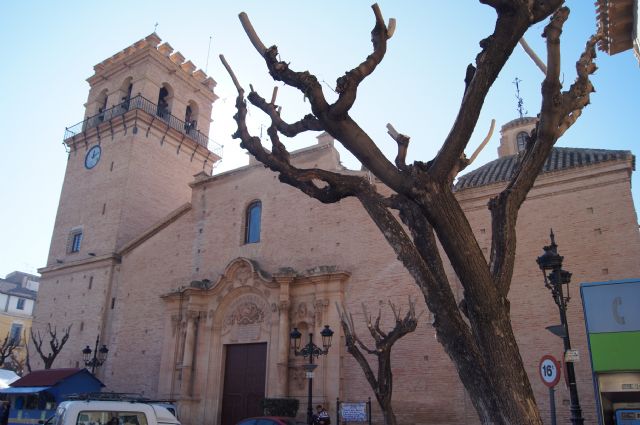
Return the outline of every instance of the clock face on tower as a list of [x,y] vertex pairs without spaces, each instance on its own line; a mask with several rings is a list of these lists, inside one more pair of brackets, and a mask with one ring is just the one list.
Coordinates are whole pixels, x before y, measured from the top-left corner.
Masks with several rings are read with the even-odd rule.
[[96,166],[100,159],[101,155],[101,147],[98,145],[94,145],[87,153],[85,159],[85,166],[87,169],[91,169]]

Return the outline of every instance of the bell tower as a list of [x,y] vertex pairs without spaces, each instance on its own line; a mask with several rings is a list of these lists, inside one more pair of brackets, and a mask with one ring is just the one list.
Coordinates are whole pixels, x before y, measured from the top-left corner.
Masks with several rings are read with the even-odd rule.
[[500,144],[498,148],[498,156],[501,157],[514,155],[525,149],[530,134],[537,122],[537,118],[524,116],[513,120],[502,126]]
[[189,183],[197,173],[211,174],[212,166],[221,157],[216,144],[208,139],[212,104],[217,98],[213,90],[215,82],[179,53],[153,33],[95,66],[95,74],[88,79],[90,86],[84,120],[65,130],[64,145],[70,152],[47,265],[56,266],[61,261],[65,264],[89,257],[96,257],[110,254],[164,216],[190,199]]
[[[66,318],[66,308],[69,304],[87,316],[75,315],[72,332],[88,334],[74,339],[79,347],[70,347],[69,351],[80,349],[98,334],[108,333],[109,310],[113,309],[112,288],[116,285],[120,250],[152,226],[191,200],[190,184],[198,174],[211,175],[213,166],[221,157],[221,147],[209,139],[212,105],[217,98],[214,92],[215,81],[153,33],[94,66],[94,74],[87,80],[90,86],[83,121],[66,128],[63,143],[68,153],[67,165],[47,263],[42,269],[41,289],[34,327],[44,328],[47,323],[57,324],[58,330],[71,324]],[[56,367],[77,367],[75,358],[61,361]]]

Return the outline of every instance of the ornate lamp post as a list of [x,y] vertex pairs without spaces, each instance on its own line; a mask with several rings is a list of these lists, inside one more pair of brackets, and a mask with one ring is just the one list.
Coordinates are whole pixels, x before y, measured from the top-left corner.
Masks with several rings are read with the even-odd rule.
[[[543,274],[545,285],[551,292],[554,300],[559,309],[564,347],[564,353],[571,349],[568,324],[566,315],[567,305],[570,299],[569,294],[569,285],[571,278],[571,273],[562,269],[562,262],[564,257],[559,255],[557,250],[557,246],[552,229],[550,234],[551,244],[543,247],[544,254],[537,258],[537,262]],[[569,362],[565,361],[567,378],[570,392],[570,400],[571,422],[575,425],[581,425],[585,422],[582,417],[576,382],[573,362]],[[563,285],[566,285],[566,297],[564,294]]]
[[82,350],[84,363],[86,367],[91,367],[91,373],[95,375],[95,369],[101,366],[106,361],[108,353],[108,349],[104,343],[98,350],[99,342],[99,334],[96,339],[95,345],[95,349],[93,351],[88,345]]
[[291,345],[295,355],[309,358],[309,363],[304,366],[308,380],[308,395],[307,418],[307,424],[311,425],[313,414],[312,400],[313,372],[317,365],[313,362],[314,355],[317,359],[321,355],[326,355],[331,345],[332,337],[334,333],[329,327],[329,325],[325,325],[324,329],[321,331],[322,341],[322,349],[313,343],[313,334],[309,332],[309,341],[305,346],[301,347],[301,339],[302,335],[296,327],[290,334]]

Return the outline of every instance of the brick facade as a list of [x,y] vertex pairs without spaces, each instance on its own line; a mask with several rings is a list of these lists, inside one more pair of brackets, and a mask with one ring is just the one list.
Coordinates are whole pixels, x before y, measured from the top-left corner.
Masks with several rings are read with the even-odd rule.
[[[153,396],[179,399],[183,423],[217,424],[220,420],[224,343],[267,342],[267,396],[306,396],[306,386],[299,362],[288,351],[288,330],[294,326],[317,333],[326,322],[336,332],[330,354],[320,359],[314,382],[314,402],[323,402],[335,418],[335,399],[364,400],[373,395],[360,369],[346,351],[334,304],[342,301],[351,312],[362,336],[366,331],[360,304],[365,303],[374,314],[381,307],[383,328],[393,326],[388,300],[406,308],[407,297],[421,298],[421,293],[356,199],[348,199],[326,206],[279,182],[276,175],[253,161],[248,166],[213,176],[203,164],[208,154],[193,148],[179,150],[181,139],[152,119],[137,116],[144,123],[135,135],[118,126],[111,137],[102,137],[103,157],[93,170],[84,169],[84,144],[71,151],[47,266],[42,271],[35,326],[73,324],[72,335],[55,366],[74,367],[80,359],[80,350],[100,333],[111,354],[97,376],[113,391],[141,392]],[[558,314],[535,261],[548,241],[549,227],[553,227],[567,269],[574,273],[569,313],[572,341],[582,356],[577,364],[578,386],[586,423],[595,423],[595,401],[578,286],[580,282],[639,277],[640,239],[629,185],[634,159],[627,157],[561,169],[541,175],[522,209],[519,217],[517,256],[510,298],[513,324],[542,414],[548,419],[548,394],[536,371],[542,354],[561,355],[562,341],[544,329],[559,322]],[[401,424],[442,424],[477,423],[476,415],[452,364],[436,340],[428,312],[422,315],[417,329],[394,346],[394,408]],[[487,200],[505,184],[498,182],[459,190],[459,198],[483,250],[488,253],[491,235]],[[323,134],[317,145],[292,153],[292,160],[299,165],[343,170],[332,141]],[[262,202],[260,243],[244,244],[245,211],[254,199]],[[80,253],[68,254],[63,250],[69,230],[81,224],[86,235]],[[252,328],[241,328],[228,317],[241,312],[242,305],[254,305],[259,313]],[[556,395],[560,423],[566,423],[568,393],[561,384]],[[162,83],[162,68],[155,67],[153,80]],[[382,421],[374,401],[374,424]],[[173,96],[181,97],[178,83]]]

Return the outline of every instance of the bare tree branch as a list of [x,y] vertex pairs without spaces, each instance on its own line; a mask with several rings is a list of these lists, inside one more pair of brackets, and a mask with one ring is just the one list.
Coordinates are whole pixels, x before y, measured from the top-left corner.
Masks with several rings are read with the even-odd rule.
[[0,345],[0,367],[2,367],[7,359],[10,358],[13,353],[20,345],[19,338],[12,337],[11,333],[7,333],[4,339]]
[[278,60],[278,50],[275,45],[267,49],[260,39],[249,19],[248,15],[244,12],[239,14],[239,18],[247,35],[259,54],[263,57],[272,76],[275,80],[284,82],[288,85],[298,88],[316,107],[323,111],[327,111],[329,106],[324,97],[321,86],[316,77],[306,72],[295,72],[289,69],[288,64]]
[[476,59],[477,66],[472,79],[468,86],[452,128],[438,154],[432,163],[429,173],[436,181],[444,182],[453,177],[452,171],[462,156],[477,122],[484,101],[489,89],[493,83],[517,44],[531,24],[539,18],[544,19],[540,14],[549,8],[552,12],[563,0],[548,1],[543,5],[536,5],[543,2],[531,2],[495,1],[481,1],[497,9],[498,15],[494,33],[480,43],[482,50]]
[[25,367],[27,372],[31,374],[32,370],[30,359],[29,341],[27,339],[26,330],[24,335],[25,343]]
[[[336,307],[341,320],[341,325],[345,334],[345,339],[348,351],[356,360],[361,367],[367,380],[372,387],[373,388],[378,386],[377,379],[368,362],[358,347],[365,347],[361,340],[356,336],[355,329],[351,315],[347,312],[345,308],[336,303]],[[377,351],[364,348],[368,354],[375,355]]]
[[394,328],[388,332],[382,331],[380,327],[381,315],[380,310],[374,324],[372,324],[372,317],[368,314],[366,306],[363,302],[362,307],[367,326],[375,342],[375,350],[367,350],[368,354],[377,356],[377,374],[374,374],[372,368],[360,349],[364,344],[356,334],[353,319],[344,306],[336,305],[344,333],[348,351],[360,365],[383,411],[386,425],[395,425],[396,421],[391,402],[393,386],[393,379],[391,363],[391,351],[394,343],[405,335],[414,331],[417,327],[418,319],[415,313],[415,302],[409,298],[409,308],[404,318],[400,318],[400,310],[389,301],[389,305],[394,314],[395,322]]
[[512,277],[515,258],[517,212],[531,189],[540,170],[549,156],[556,141],[580,114],[582,109],[589,103],[589,94],[594,90],[589,78],[596,68],[593,62],[595,55],[595,47],[598,35],[591,37],[577,63],[578,76],[576,81],[567,92],[561,93],[560,70],[560,37],[564,22],[568,19],[569,10],[561,7],[554,15],[543,33],[547,40],[547,55],[548,71],[542,86],[543,98],[540,118],[511,181],[501,193],[488,204],[492,214],[492,246],[490,263],[493,277],[501,293],[506,295]]
[[[236,79],[234,83],[239,92],[236,101],[237,112],[234,117],[239,127],[233,137],[241,140],[241,147],[245,148],[261,162],[273,171],[278,172],[280,181],[291,185],[299,189],[308,195],[324,203],[333,203],[350,196],[355,196],[357,192],[370,185],[367,180],[359,176],[341,174],[319,169],[298,169],[290,164],[286,150],[279,140],[275,130],[277,126],[272,124],[269,134],[278,151],[277,153],[271,153],[264,149],[259,138],[253,136],[249,133],[246,123],[247,108],[242,89]],[[221,59],[227,70],[234,79],[235,74],[221,54]],[[328,184],[319,188],[314,181],[322,181]]]
[[528,55],[534,62],[542,72],[542,73],[546,75],[547,70],[546,66],[543,61],[539,58],[533,49],[529,46],[524,37],[519,40],[521,46]]
[[[371,32],[371,39],[374,50],[359,66],[349,71],[343,76],[337,79],[335,91],[339,94],[339,98],[329,109],[329,113],[332,118],[340,119],[349,112],[355,101],[357,94],[357,89],[359,85],[366,77],[372,73],[381,62],[386,52],[387,40],[391,37],[384,22],[381,11],[377,3],[372,5],[376,21],[375,25]],[[395,19],[393,25],[395,30]]]
[[49,323],[47,325],[47,329],[49,336],[49,346],[51,351],[46,355],[42,347],[44,341],[39,329],[35,335],[33,328],[31,328],[31,337],[34,345],[44,364],[44,369],[51,369],[52,366],[55,359],[61,351],[69,338],[71,325],[63,329],[63,334],[61,339],[58,339],[57,333],[57,329]]
[[221,54],[220,53],[219,57],[223,65],[229,74],[239,94],[243,95],[244,94],[244,90],[241,86],[235,75],[235,74],[223,55]]
[[267,103],[257,92],[251,91],[247,97],[252,104],[260,109],[269,116],[279,132],[288,137],[294,137],[299,134],[306,131],[323,131],[324,129],[321,123],[313,115],[309,114],[302,119],[292,124],[285,122],[281,117],[277,107],[273,102],[273,97],[271,103]]
[[596,56],[596,45],[601,37],[601,34],[596,34],[590,38],[586,45],[585,49],[580,58],[576,64],[577,78],[568,91],[563,93],[563,104],[567,106],[564,109],[564,116],[560,125],[558,137],[562,136],[567,129],[573,125],[582,112],[582,109],[590,103],[590,93],[594,92],[595,90],[589,78],[597,69],[596,65],[593,62]]
[[[278,50],[275,45],[262,52],[263,45],[252,26],[247,15],[243,13],[239,15],[245,31],[258,51],[264,59],[271,76],[277,81],[282,81],[286,84],[301,91],[310,102],[313,115],[321,122],[323,129],[344,145],[359,161],[380,178],[383,182],[396,191],[401,191],[404,184],[402,177],[396,167],[386,158],[366,132],[357,125],[351,118],[347,116],[336,119],[336,113],[329,114],[330,106],[325,99],[321,85],[316,76],[308,72],[296,72],[291,70],[288,64],[278,59]],[[375,63],[378,57],[381,61],[386,45],[386,38],[383,40],[383,32],[388,37],[383,21],[379,22],[377,16],[375,30],[376,38],[374,52],[370,57]],[[348,103],[348,91],[357,88],[352,83],[357,81],[362,71],[356,71],[350,83],[345,83],[342,105]],[[354,138],[349,135],[356,133],[360,136]],[[382,44],[385,48],[380,47],[376,43]],[[368,63],[369,58],[364,63]]]
[[244,12],[239,13],[239,18],[244,29],[248,37],[259,54],[264,57],[267,49],[266,48],[255,31],[250,21],[248,15]]
[[492,119],[491,123],[490,128],[487,135],[482,142],[474,152],[471,157],[467,159],[464,153],[458,162],[458,165],[452,169],[450,179],[452,182],[458,174],[472,163],[487,144],[490,140],[492,136],[495,126],[495,119]]
[[489,131],[482,143],[481,143],[471,156],[468,161],[467,166],[473,163],[479,154],[484,148],[490,140],[493,134],[495,127],[495,123],[496,123],[495,119],[492,119]]

